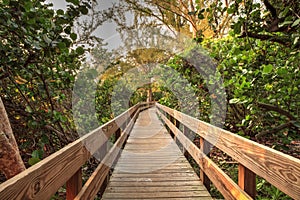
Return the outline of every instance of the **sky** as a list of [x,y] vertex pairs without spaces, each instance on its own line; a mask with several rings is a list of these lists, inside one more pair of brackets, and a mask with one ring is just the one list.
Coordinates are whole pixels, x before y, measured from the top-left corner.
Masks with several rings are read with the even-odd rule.
[[[116,30],[117,27],[115,23],[113,22],[109,22],[105,23],[100,27],[98,29],[94,34],[97,36],[102,38],[103,40],[104,38],[104,43],[108,43],[107,48],[110,50],[118,48],[122,42],[118,32]],[[61,9],[65,10],[67,5],[67,4],[65,0],[46,0],[46,2],[53,3],[53,8],[56,10]],[[106,9],[112,6],[113,3],[117,3],[119,1],[117,0],[102,0],[100,4],[102,9]]]

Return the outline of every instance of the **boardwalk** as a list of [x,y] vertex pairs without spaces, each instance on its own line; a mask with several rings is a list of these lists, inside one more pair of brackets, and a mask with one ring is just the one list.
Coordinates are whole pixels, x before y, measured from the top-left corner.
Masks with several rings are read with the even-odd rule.
[[[288,195],[293,199],[300,200],[300,160],[232,133],[199,120],[163,105],[156,103],[154,108],[147,109],[154,104],[142,102],[133,106],[125,112],[58,151],[0,185],[0,199],[11,200],[36,199],[51,199],[65,184],[67,200],[86,200],[95,199],[100,190],[103,199],[113,199],[117,200],[128,199],[151,199],[156,200],[169,199],[212,199],[173,140],[156,115],[157,110],[161,119],[174,135],[176,139],[195,161],[201,169],[200,173],[206,183],[210,181],[226,199],[254,199],[256,195],[256,176],[263,178],[269,183]],[[208,157],[184,134],[192,132],[200,137],[200,147],[207,141],[214,144],[216,148],[238,161],[238,182],[233,180]],[[82,168],[91,157],[100,147],[106,150],[107,138],[118,138],[110,150],[106,152],[105,156],[86,182],[82,183],[83,179]],[[110,174],[110,167],[112,163],[117,163],[105,192],[101,189],[106,185],[106,181]],[[124,144],[131,129],[132,130],[122,153],[120,149]],[[120,161],[116,159],[121,152]],[[106,140],[102,140],[105,135]],[[216,138],[218,142],[214,143]],[[178,129],[178,125],[182,130]]]
[[103,199],[170,199],[174,200],[179,199],[212,199],[206,189],[202,184],[190,165],[158,118],[155,112],[155,108],[151,108],[140,113],[127,142],[127,143],[116,166],[109,183],[103,195]]

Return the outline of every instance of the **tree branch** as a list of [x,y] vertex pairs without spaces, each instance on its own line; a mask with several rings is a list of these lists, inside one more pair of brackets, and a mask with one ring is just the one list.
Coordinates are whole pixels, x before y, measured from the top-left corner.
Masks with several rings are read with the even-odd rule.
[[245,32],[245,31],[238,37],[241,38],[249,37],[262,40],[268,40],[274,42],[276,42],[283,45],[287,46],[291,46],[291,44],[288,40],[284,38],[280,38],[275,36],[269,35],[258,34],[250,32]]
[[258,139],[264,136],[264,135],[271,134],[275,133],[286,128],[288,128],[292,126],[293,125],[292,122],[287,122],[287,123],[279,125],[279,126],[273,128],[273,129],[261,132],[255,135],[255,138]]
[[274,111],[283,115],[287,117],[291,120],[296,120],[296,119],[292,114],[287,111],[280,108],[276,106],[268,104],[258,102],[258,107],[271,111]]
[[274,8],[268,0],[263,0],[264,5],[266,6],[267,10],[269,10],[273,18],[276,19],[278,18],[276,9]]

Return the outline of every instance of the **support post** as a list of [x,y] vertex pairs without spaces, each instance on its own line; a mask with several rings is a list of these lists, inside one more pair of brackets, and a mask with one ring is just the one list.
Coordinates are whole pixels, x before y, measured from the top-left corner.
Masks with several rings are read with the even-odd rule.
[[[204,172],[204,171],[200,169],[200,178],[203,184],[207,189],[208,191],[210,190],[210,186],[211,182],[207,176]],[[209,144],[208,142],[203,139],[205,138],[200,137],[200,149],[203,153],[207,155],[208,154],[210,150],[209,148]]]
[[[189,130],[184,124],[183,128],[183,132],[184,136],[188,137],[189,131]],[[188,153],[182,144],[182,153],[183,153],[185,157],[186,155],[187,157]]]
[[238,169],[238,185],[248,194],[254,199],[255,199],[256,195],[256,174],[254,173],[250,170],[241,164],[239,164]]
[[[176,127],[178,130],[180,126],[180,123],[177,119],[173,117],[173,123]],[[177,140],[177,139],[174,134],[174,139],[176,144],[178,145]],[[179,141],[179,143],[180,143],[180,142]]]
[[121,128],[121,126],[115,133],[115,142],[120,138],[121,132],[122,131]]
[[66,199],[69,200],[73,200],[75,198],[82,188],[82,173],[81,168],[67,181],[66,186]]
[[[172,129],[168,128],[170,134],[173,139],[174,137],[174,133],[170,130]],[[174,123],[174,119],[170,114],[169,116],[169,120],[173,123]]]

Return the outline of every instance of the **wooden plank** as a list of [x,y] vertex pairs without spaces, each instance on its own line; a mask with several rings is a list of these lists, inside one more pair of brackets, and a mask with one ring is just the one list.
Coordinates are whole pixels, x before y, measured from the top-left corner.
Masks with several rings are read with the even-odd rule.
[[166,174],[167,173],[157,173],[159,172],[151,173],[116,173],[112,175],[112,178],[133,178],[137,177],[150,178],[154,178],[167,177],[165,178],[172,177],[185,177],[185,178],[190,176],[193,177],[194,175],[195,174],[191,171],[190,173],[186,173],[178,172]]
[[256,195],[256,174],[255,174],[251,171],[245,167],[243,165],[239,164],[238,169],[238,185],[254,199],[255,199]]
[[213,144],[218,148],[259,176],[263,178],[283,192],[295,199],[297,199],[300,195],[300,160],[298,159],[280,152],[237,135],[194,118],[180,112],[158,104],[155,105],[174,117],[194,132]]
[[158,113],[161,118],[171,130],[182,144],[185,148],[199,165],[200,167],[205,173],[213,183],[226,199],[253,199],[245,192],[226,174],[200,150],[197,146],[186,137],[180,130],[176,128],[176,126],[169,121],[159,110]]
[[[165,182],[144,182],[142,186],[145,187],[158,187],[183,186],[197,186],[201,185],[201,183],[198,179],[198,181],[183,181]],[[141,185],[141,183],[137,182],[110,182],[108,187],[140,187]]]
[[188,191],[205,191],[206,189],[204,186],[200,185],[191,186],[187,185],[188,186],[169,186],[171,187],[165,186],[166,187],[151,186],[143,187],[145,186],[133,187],[107,187],[107,192],[113,193],[116,192],[122,193],[127,192],[137,192],[135,191],[142,192],[162,192],[183,191],[181,192]]
[[[200,169],[200,178],[205,187],[209,190],[210,190],[210,185],[211,183],[209,179],[206,174],[205,174],[203,170]],[[208,142],[206,141],[201,137],[200,140],[200,149],[206,156],[209,152],[210,151]]]
[[187,178],[189,178],[189,180],[193,180],[198,181],[199,179],[198,177],[194,176],[176,177],[167,177],[163,176],[161,177],[154,177],[150,178],[146,177],[114,177],[110,179],[111,182],[115,182],[113,181],[120,182],[120,181],[127,182],[150,182],[148,181],[154,182],[171,181],[186,181]]
[[[162,198],[164,197],[159,198],[155,197],[157,198],[146,198],[144,199],[151,200],[171,200],[169,199],[174,200],[199,200],[199,197],[188,197],[172,198]],[[201,197],[201,200],[212,200],[212,198],[210,197]],[[120,200],[120,198],[116,198],[112,197],[113,198],[107,198],[105,199],[114,200]],[[125,199],[132,200],[132,198],[128,198],[125,197],[121,199]]]
[[66,186],[66,199],[69,200],[73,200],[79,192],[81,190],[82,186],[82,173],[81,168],[67,181]]
[[[0,195],[1,199],[9,200],[28,199],[50,199],[53,194],[71,178],[90,157],[94,153],[106,142],[109,137],[116,129],[114,124],[120,124],[126,120],[129,115],[137,110],[138,104],[125,112],[115,119],[105,124],[84,136],[44,159],[43,160],[14,177],[8,180],[0,185]],[[88,151],[85,147],[85,144],[89,146]]]
[[173,198],[192,197],[198,197],[198,198],[210,196],[209,195],[207,191],[188,191],[180,192],[182,191],[164,192],[149,192],[139,193],[137,190],[136,192],[126,193],[115,193],[117,192],[111,193],[104,193],[103,198],[103,199],[110,198],[114,198],[121,199],[125,198],[138,199],[157,198],[157,199],[162,198]]
[[78,140],[59,151],[53,154],[21,173],[10,179],[0,185],[0,195],[1,199],[9,200],[22,199],[49,199],[61,186],[65,184],[72,175],[76,173],[79,169],[86,161],[90,156],[89,152],[84,148],[82,141]]

